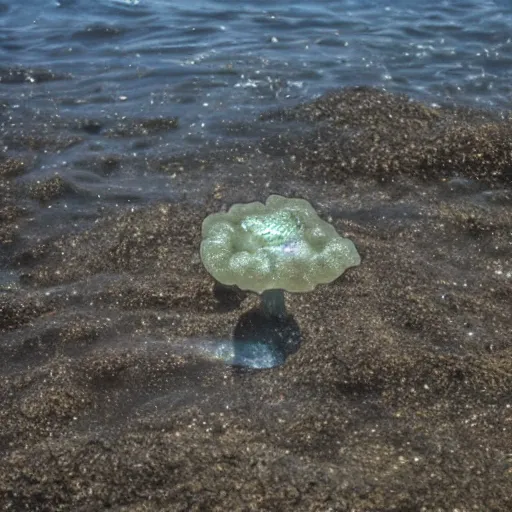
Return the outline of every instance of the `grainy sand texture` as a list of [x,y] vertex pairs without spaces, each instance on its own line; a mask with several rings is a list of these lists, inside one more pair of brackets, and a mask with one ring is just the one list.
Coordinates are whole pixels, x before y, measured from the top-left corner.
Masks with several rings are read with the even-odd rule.
[[[172,198],[100,209],[89,220],[81,217],[45,217],[66,203],[78,205],[89,201],[66,168],[38,182],[30,177],[41,151],[60,152],[92,137],[142,137],[179,128],[174,121],[123,121],[123,125],[102,127],[101,121],[86,119],[43,128],[36,124],[10,131],[5,123],[2,138],[13,150],[0,160],[0,226],[2,287],[0,305],[0,509],[8,511],[330,511],[511,511],[512,499],[512,121],[492,113],[430,106],[371,89],[357,88],[335,92],[313,102],[231,127],[234,134],[252,133],[251,142],[206,147],[193,154],[140,157],[105,151],[80,164],[87,172],[104,178],[145,171],[147,178],[172,182],[177,192]],[[305,294],[286,294],[287,307],[302,342],[281,367],[259,370],[232,367],[207,349],[216,340],[229,340],[241,318],[257,319],[258,296],[234,291],[218,293],[198,257],[203,217],[234,203],[265,199],[270,193],[306,198],[342,235],[354,240],[363,262],[332,283]]]

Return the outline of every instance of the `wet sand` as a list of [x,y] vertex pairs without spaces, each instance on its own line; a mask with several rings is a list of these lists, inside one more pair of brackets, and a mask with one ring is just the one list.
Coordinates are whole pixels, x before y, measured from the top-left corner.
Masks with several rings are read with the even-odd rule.
[[[76,185],[63,172],[42,182],[19,182],[37,163],[37,151],[59,151],[90,135],[91,120],[40,132],[2,133],[16,148],[0,161],[0,230],[2,277],[0,300],[0,509],[16,511],[283,510],[328,511],[510,511],[512,502],[512,122],[493,113],[429,106],[370,89],[347,89],[293,109],[270,113],[232,131],[261,133],[257,144],[235,145],[184,156],[161,155],[141,162],[124,155],[99,155],[85,165],[91,173],[106,174],[144,166],[150,174],[167,175],[181,192],[176,199],[106,211],[89,224],[27,235],[31,219],[41,210],[77,197]],[[234,368],[200,350],[198,344],[231,337],[240,318],[258,307],[257,296],[243,293],[215,293],[214,284],[199,260],[200,227],[203,217],[235,202],[263,200],[271,193],[306,198],[340,233],[353,239],[364,261],[333,283],[304,294],[286,294],[288,311],[300,330],[301,346],[281,367],[261,371]],[[105,128],[104,136],[140,136],[140,121]],[[180,129],[174,122],[157,129]],[[103,133],[101,124],[95,124],[94,136]]]

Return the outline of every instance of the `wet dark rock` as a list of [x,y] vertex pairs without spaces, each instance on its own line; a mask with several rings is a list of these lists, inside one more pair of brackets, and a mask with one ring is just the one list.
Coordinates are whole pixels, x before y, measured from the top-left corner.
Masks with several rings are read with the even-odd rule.
[[51,305],[45,304],[39,300],[30,298],[24,299],[19,296],[15,297],[2,295],[0,297],[0,330],[7,330],[15,329],[52,309]]
[[247,295],[248,293],[239,289],[238,287],[234,286],[227,286],[217,282],[214,282],[212,290],[213,295],[219,303],[219,308],[222,310],[227,311],[235,309],[239,307],[242,301]]
[[26,131],[21,131],[14,135],[6,135],[3,142],[12,150],[48,151],[53,152],[66,149],[81,142],[83,138],[77,135],[73,135],[68,133],[43,134],[38,130],[31,129]]
[[22,159],[12,158],[0,158],[0,177],[5,178],[10,178],[18,176],[22,174],[26,171],[28,166],[26,161]]
[[5,244],[6,246],[13,243],[18,229],[15,223],[25,212],[24,208],[10,204],[3,204],[0,201],[0,243]]
[[62,73],[56,73],[50,70],[38,68],[3,67],[0,67],[0,83],[9,84],[14,84],[28,82],[37,84],[52,81],[69,79],[71,75],[60,74]]
[[84,120],[79,123],[79,129],[80,129],[91,135],[95,135],[99,134],[102,130],[103,126],[102,122],[94,120]]
[[59,198],[72,191],[72,188],[59,174],[46,180],[32,183],[29,186],[29,194],[31,198],[44,202],[48,202]]
[[101,153],[94,157],[78,160],[74,162],[74,167],[81,169],[87,169],[103,176],[107,176],[117,171],[121,168],[123,161],[126,157],[122,155],[112,154],[105,154]]
[[154,135],[159,133],[177,129],[179,125],[178,118],[157,118],[141,120],[125,121],[120,121],[113,127],[105,131],[108,137],[134,137]]
[[84,43],[94,42],[105,38],[110,39],[125,33],[123,28],[102,23],[95,23],[88,26],[82,30],[75,31],[71,36],[71,39],[86,42]]
[[[14,242],[18,227],[17,220],[25,214],[25,208],[21,205],[16,203],[17,196],[16,191],[16,187],[12,179],[25,173],[29,168],[28,160],[16,158],[5,157],[0,159],[0,244],[6,247]],[[0,263],[4,255],[0,251]]]

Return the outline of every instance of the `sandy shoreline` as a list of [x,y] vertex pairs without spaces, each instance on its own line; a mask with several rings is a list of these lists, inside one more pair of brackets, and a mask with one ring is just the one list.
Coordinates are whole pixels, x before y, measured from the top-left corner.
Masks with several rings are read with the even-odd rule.
[[[87,227],[53,233],[51,225],[38,237],[24,237],[28,217],[37,217],[38,209],[78,196],[75,184],[62,173],[35,187],[15,181],[34,167],[34,134],[2,133],[3,138],[23,141],[13,154],[0,161],[0,235],[3,271],[20,277],[6,278],[0,298],[0,509],[37,511],[250,510],[451,511],[512,510],[512,123],[488,113],[430,107],[369,89],[349,89],[286,112],[269,114],[254,124],[264,134],[257,145],[202,152],[194,157],[150,159],[143,163],[101,153],[89,170],[107,174],[145,165],[155,174],[168,174],[183,193],[183,201],[153,203],[102,214]],[[271,193],[307,198],[340,232],[354,241],[364,261],[333,283],[306,294],[287,294],[288,310],[301,331],[301,347],[282,367],[258,372],[237,370],[195,349],[193,340],[229,339],[240,317],[257,307],[257,297],[245,294],[218,297],[198,257],[201,220],[208,214],[235,202],[261,200]],[[88,134],[76,129],[65,138],[59,126],[47,148],[63,148]]]

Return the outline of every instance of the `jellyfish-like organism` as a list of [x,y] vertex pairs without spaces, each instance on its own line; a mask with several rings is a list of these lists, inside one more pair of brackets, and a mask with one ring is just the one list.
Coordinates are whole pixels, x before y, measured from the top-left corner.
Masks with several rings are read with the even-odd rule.
[[287,198],[277,195],[270,195],[265,204],[258,202],[235,204],[226,212],[214,213],[205,218],[202,225],[201,259],[208,272],[219,282],[225,285],[235,285],[242,289],[262,294],[262,303],[269,313],[278,315],[284,312],[284,292],[304,292],[313,290],[318,284],[329,283],[337,278],[350,267],[359,265],[361,260],[353,241],[340,236],[332,225],[321,219],[308,201],[297,198]]

